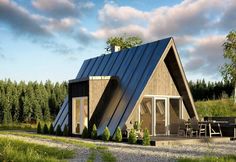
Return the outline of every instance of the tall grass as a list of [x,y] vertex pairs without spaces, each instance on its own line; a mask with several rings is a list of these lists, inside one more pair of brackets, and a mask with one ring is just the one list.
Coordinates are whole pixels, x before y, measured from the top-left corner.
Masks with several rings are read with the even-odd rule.
[[36,162],[40,161],[47,162],[52,162],[70,158],[72,158],[74,154],[74,152],[70,150],[56,148],[54,147],[50,147],[42,145],[29,143],[18,140],[0,137],[0,161],[8,161],[27,162],[25,161]]
[[217,100],[199,101],[195,102],[196,109],[200,118],[202,118],[206,116],[210,116],[221,117],[221,116],[226,117],[235,116],[236,118],[236,105],[234,105],[234,103],[233,99],[220,99],[222,100]]

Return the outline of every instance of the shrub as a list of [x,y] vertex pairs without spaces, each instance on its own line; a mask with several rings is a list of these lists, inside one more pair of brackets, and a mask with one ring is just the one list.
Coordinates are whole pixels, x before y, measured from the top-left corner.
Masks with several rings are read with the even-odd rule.
[[40,133],[38,134],[42,133],[42,130],[40,122],[39,122],[37,126],[37,133]]
[[53,135],[54,133],[54,128],[52,122],[49,129],[49,134]]
[[92,139],[96,139],[97,137],[97,128],[95,124],[94,124],[92,128],[91,137]]
[[49,134],[49,130],[47,124],[44,124],[43,130],[43,134]]
[[86,127],[84,127],[82,134],[82,138],[88,138],[88,128]]
[[130,134],[129,132],[128,143],[132,144],[136,144],[137,140],[136,134],[134,129],[131,129]]
[[60,124],[59,123],[56,129],[56,134],[57,136],[61,136],[62,134],[62,132]]
[[143,141],[143,145],[150,145],[150,138],[148,129],[145,129],[144,132]]
[[120,127],[118,127],[115,134],[115,141],[117,142],[121,142],[122,140],[122,133]]
[[68,127],[69,126],[65,125],[63,131],[63,136],[68,136]]
[[109,127],[106,127],[103,133],[102,138],[104,141],[109,141],[110,137],[110,132],[108,128]]

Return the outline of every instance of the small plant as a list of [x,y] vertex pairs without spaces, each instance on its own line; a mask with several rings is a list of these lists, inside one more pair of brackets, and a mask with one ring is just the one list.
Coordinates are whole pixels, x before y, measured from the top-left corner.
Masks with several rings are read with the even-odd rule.
[[135,121],[133,125],[133,128],[138,131],[139,130],[141,129],[141,123],[137,121]]
[[37,126],[37,132],[38,134],[42,133],[42,130],[40,122],[39,122]]
[[117,142],[121,142],[122,140],[122,133],[120,127],[118,127],[115,134],[115,141]]
[[91,137],[92,139],[96,139],[97,137],[97,128],[95,124],[94,124],[92,128]]
[[132,144],[136,144],[137,140],[136,134],[134,129],[131,129],[130,134],[129,132],[128,143]]
[[57,136],[61,136],[62,134],[62,132],[60,124],[59,123],[56,129],[56,134]]
[[82,133],[82,138],[88,138],[88,128],[85,126]]
[[43,134],[49,134],[49,130],[47,124],[44,124],[43,130]]
[[49,129],[49,134],[52,135],[54,134],[54,128],[52,122]]
[[69,126],[65,125],[63,131],[63,136],[68,136],[68,127]]
[[110,132],[108,128],[109,127],[106,127],[103,133],[102,138],[104,141],[109,141],[110,137]]
[[148,129],[146,128],[144,131],[143,141],[143,145],[150,145],[150,138]]

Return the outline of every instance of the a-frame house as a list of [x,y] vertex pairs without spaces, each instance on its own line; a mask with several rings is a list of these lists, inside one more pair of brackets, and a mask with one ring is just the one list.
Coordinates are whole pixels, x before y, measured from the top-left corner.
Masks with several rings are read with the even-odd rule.
[[135,47],[117,52],[85,60],[76,78],[69,81],[69,85],[68,96],[65,100],[54,122],[55,130],[58,124],[63,128],[67,124],[71,135],[80,135],[85,127],[91,128],[94,123],[98,128],[98,135],[101,135],[106,125],[113,136],[119,126],[124,132],[136,123],[140,123],[142,129],[147,128],[152,136],[176,134],[177,132],[177,126],[179,119],[186,119],[194,117],[198,118],[191,93],[188,84],[173,38],[167,38]]

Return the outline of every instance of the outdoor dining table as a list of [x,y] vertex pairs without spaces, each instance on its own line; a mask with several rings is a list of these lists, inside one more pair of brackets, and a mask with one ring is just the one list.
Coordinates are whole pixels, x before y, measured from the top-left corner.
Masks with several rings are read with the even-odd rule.
[[[199,121],[198,123],[200,128],[199,129],[203,128],[201,127],[205,128],[205,136],[207,133],[207,127],[209,132],[209,136],[211,139],[212,135],[220,135],[222,138],[222,135],[221,126],[219,125],[224,124],[229,122],[227,121],[220,121],[210,120],[208,121]],[[185,123],[187,127],[187,130],[190,125],[190,123],[189,121]],[[216,125],[218,126],[218,130],[217,130],[211,126]]]

